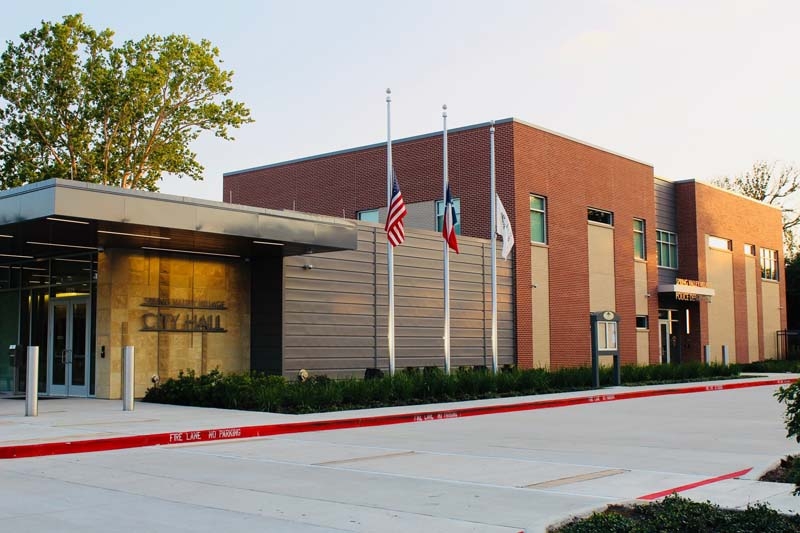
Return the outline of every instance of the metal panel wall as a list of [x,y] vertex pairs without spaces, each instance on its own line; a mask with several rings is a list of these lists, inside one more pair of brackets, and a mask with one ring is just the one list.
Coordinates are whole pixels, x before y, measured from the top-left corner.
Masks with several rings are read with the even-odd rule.
[[[358,250],[291,257],[284,258],[284,375],[293,376],[303,367],[311,373],[333,376],[363,375],[366,368],[388,369],[387,329],[388,301],[387,249],[384,230],[374,224],[359,223]],[[406,229],[406,242],[394,250],[395,277],[396,367],[400,369],[411,366],[443,366],[443,276],[441,235],[430,231]],[[460,254],[450,254],[451,332],[451,355],[453,367],[480,365],[491,366],[491,302],[489,242],[482,239],[459,237]],[[498,319],[499,361],[500,365],[513,363],[514,329],[512,298],[512,262],[501,259],[498,245]]]
[[[654,178],[654,185],[655,202],[656,214],[656,229],[677,233],[675,192],[674,183],[660,178]],[[676,275],[676,271],[671,269],[658,268],[658,280],[659,284],[670,284],[675,282]],[[646,237],[655,239],[655,230],[648,230],[650,234]],[[680,241],[678,244],[679,252],[679,256],[678,260],[680,265]]]

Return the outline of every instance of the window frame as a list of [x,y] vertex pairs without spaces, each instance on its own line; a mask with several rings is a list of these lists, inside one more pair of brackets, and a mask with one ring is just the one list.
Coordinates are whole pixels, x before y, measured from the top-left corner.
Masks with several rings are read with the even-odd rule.
[[[656,229],[657,261],[658,268],[665,268],[677,270],[679,265],[677,233],[661,229]],[[665,247],[668,252],[674,249],[674,253],[666,253],[666,259],[662,251]],[[670,263],[674,257],[674,265]],[[666,236],[667,240],[662,239]]]
[[713,235],[708,235],[707,239],[708,239],[707,243],[709,248],[722,251],[733,251],[732,240],[726,238],[720,237]]
[[766,248],[760,248],[760,259],[761,279],[769,281],[779,281],[778,256],[778,251]]
[[[634,218],[633,221],[634,254],[634,259],[647,260],[646,239],[646,223],[644,219]],[[641,251],[640,255],[637,251],[637,241],[640,242]],[[637,230],[637,222],[640,223],[640,228]]]
[[[614,212],[598,208],[588,207],[587,210],[587,220],[592,223],[600,224],[611,227],[614,227]],[[607,219],[607,221],[603,220],[596,220],[592,218],[593,214],[596,216],[600,216]]]
[[[373,223],[380,223],[380,209],[368,209],[366,210],[361,210],[356,212],[356,219],[360,221],[368,222]],[[364,214],[373,214],[373,212],[375,216],[375,220],[373,220],[362,218]]]
[[[547,221],[547,198],[543,196],[534,194],[529,194],[529,208],[530,216],[529,220],[530,224],[530,242],[542,244],[547,244],[548,240]],[[535,240],[533,233],[533,225],[534,215],[541,217],[542,236],[542,240]],[[534,199],[541,200],[542,208],[536,208],[532,206]]]

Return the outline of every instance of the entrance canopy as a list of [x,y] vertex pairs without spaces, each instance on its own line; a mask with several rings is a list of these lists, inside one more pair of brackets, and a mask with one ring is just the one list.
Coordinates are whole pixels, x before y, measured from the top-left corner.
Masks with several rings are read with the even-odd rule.
[[355,222],[335,218],[288,211],[278,211],[150,192],[137,191],[67,180],[53,179],[0,192],[0,266],[59,256],[116,248],[139,249],[168,253],[181,253],[234,258],[277,257],[340,250],[354,250],[357,245],[357,228]]

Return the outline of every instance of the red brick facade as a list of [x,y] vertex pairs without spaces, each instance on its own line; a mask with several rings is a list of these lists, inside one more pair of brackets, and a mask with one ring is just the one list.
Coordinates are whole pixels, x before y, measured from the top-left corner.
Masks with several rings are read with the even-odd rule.
[[[552,367],[586,365],[591,348],[587,331],[590,311],[589,294],[587,207],[614,212],[614,238],[616,311],[622,318],[619,329],[622,364],[636,362],[636,345],[634,281],[633,218],[645,219],[647,232],[654,236],[647,239],[647,273],[650,292],[655,295],[656,281],[655,215],[652,167],[524,124],[514,122],[515,214],[515,237],[518,243],[530,242],[529,211],[529,194],[547,197],[550,288],[551,362]],[[521,367],[532,363],[530,331],[531,314],[528,288],[517,284],[517,308],[518,360]],[[530,279],[530,255],[524,247],[525,253],[515,254],[517,280]],[[650,328],[651,360],[657,358],[658,330]],[[654,297],[648,303],[650,316],[657,316],[657,301]]]
[[[785,277],[781,227],[782,223],[780,210],[708,185],[692,181],[675,183],[680,258],[678,277],[700,280],[707,280],[706,234],[732,240],[733,283],[737,362],[744,363],[748,361],[748,350],[747,313],[744,244],[756,245],[756,268],[759,269],[759,249],[764,248],[778,251],[778,279],[781,309],[786,309]],[[685,360],[701,360],[701,348],[708,343],[708,302],[699,302],[699,313],[694,317],[689,338],[690,349],[685,355]],[[761,305],[757,305],[759,354],[764,354],[763,310]],[[762,281],[757,272],[756,281],[756,299],[761,303],[763,283],[776,283],[772,281]],[[781,329],[786,329],[786,313],[781,311]]]
[[[637,362],[636,306],[633,239],[633,219],[644,219],[646,226],[646,260],[649,326],[649,362],[659,361],[658,278],[653,167],[509,118],[496,124],[496,187],[512,221],[517,245],[514,249],[517,362],[521,368],[533,366],[532,330],[531,271],[529,198],[532,193],[546,198],[550,289],[550,363],[552,367],[588,365],[590,351],[589,320],[590,306],[587,208],[593,207],[614,213],[613,243],[616,311],[621,317],[619,337],[622,364]],[[386,203],[386,147],[382,144],[226,174],[223,187],[223,200],[269,208],[287,209],[355,219],[357,211],[383,207]],[[764,240],[760,222],[768,219],[773,229],[774,210],[709,187],[678,187],[675,200],[682,206],[679,214],[682,276],[703,280],[703,248],[691,247],[689,235],[719,232],[737,242],[735,269],[742,268],[742,238],[780,251],[780,231]],[[489,124],[482,124],[448,132],[449,177],[453,196],[461,199],[461,234],[488,239],[490,230],[489,163]],[[393,161],[406,203],[414,203],[442,199],[442,134],[437,133],[394,142]],[[699,323],[694,332],[705,331]],[[743,318],[737,309],[737,321]],[[743,216],[729,216],[736,211]]]

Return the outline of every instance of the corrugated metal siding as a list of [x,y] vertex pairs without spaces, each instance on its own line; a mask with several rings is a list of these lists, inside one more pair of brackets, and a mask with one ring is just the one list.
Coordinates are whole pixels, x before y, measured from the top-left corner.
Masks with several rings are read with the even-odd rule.
[[[669,231],[677,233],[677,220],[674,183],[660,178],[654,178],[654,185],[655,204],[656,214],[656,229]],[[659,284],[671,284],[675,282],[677,271],[670,269],[658,268],[658,280]],[[679,251],[679,255],[678,260],[680,265],[680,243],[678,243]],[[655,231],[650,234],[655,240]]]
[[[285,258],[284,263],[284,375],[291,376],[303,367],[313,374],[362,376],[366,368],[388,368],[387,329],[388,316],[387,257],[385,235],[379,225],[360,223],[358,250]],[[394,250],[395,280],[396,367],[443,366],[443,287],[442,240],[438,233],[406,228],[406,242]],[[451,366],[491,365],[491,302],[489,242],[482,239],[459,237],[461,254],[450,254],[451,334]],[[498,258],[498,351],[500,364],[513,364],[514,334],[512,299],[512,262]]]

